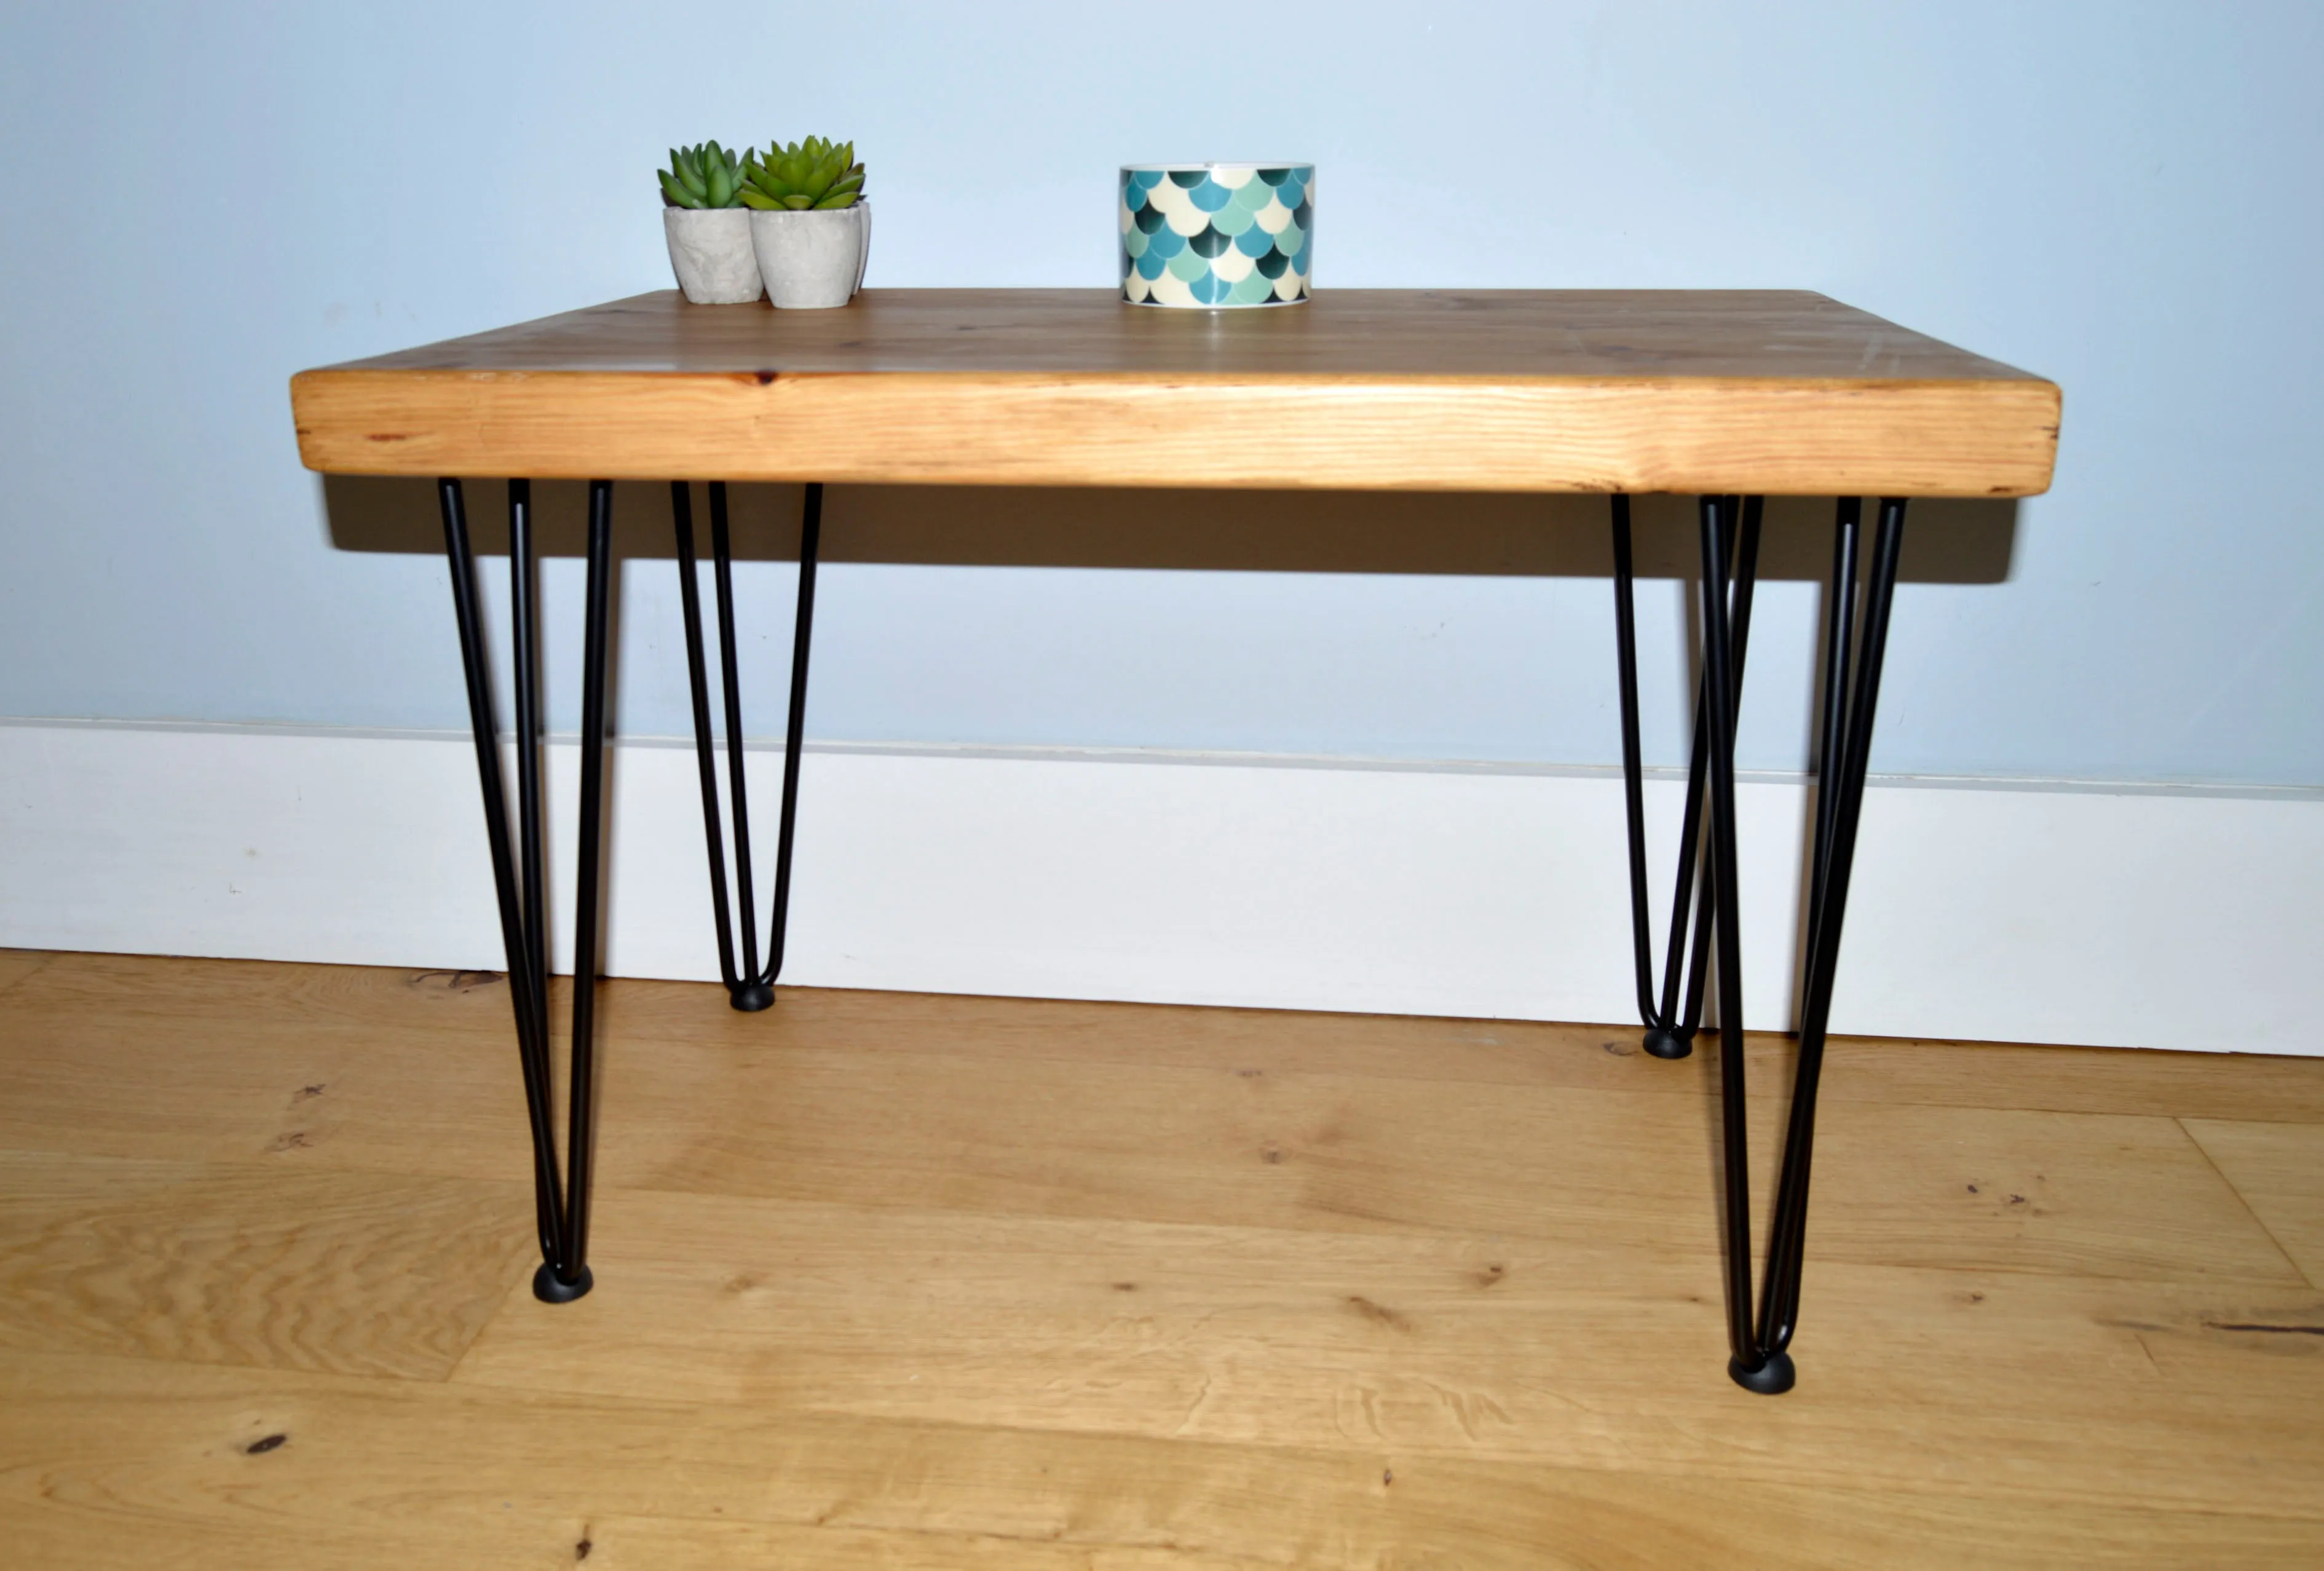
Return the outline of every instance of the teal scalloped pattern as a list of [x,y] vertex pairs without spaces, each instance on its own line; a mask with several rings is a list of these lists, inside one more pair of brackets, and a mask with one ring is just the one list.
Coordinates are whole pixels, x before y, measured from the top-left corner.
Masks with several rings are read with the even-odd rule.
[[1133,303],[1201,309],[1273,306],[1306,300],[1312,272],[1314,179],[1313,165],[1166,171],[1135,166],[1121,169],[1118,216],[1123,299]]

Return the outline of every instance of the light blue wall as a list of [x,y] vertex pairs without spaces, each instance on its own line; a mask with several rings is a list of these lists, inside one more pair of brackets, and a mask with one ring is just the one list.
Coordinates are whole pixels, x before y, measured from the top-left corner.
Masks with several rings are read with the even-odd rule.
[[[1901,593],[1876,767],[1934,772],[2324,783],[2324,546],[2310,485],[2324,428],[2323,8],[2310,4],[1358,4],[1194,14],[1091,5],[265,5],[10,6],[0,42],[0,714],[454,726],[465,724],[442,565],[428,554],[346,549],[295,456],[283,384],[290,372],[666,284],[650,169],[671,141],[825,132],[854,136],[873,171],[876,284],[1096,284],[1110,280],[1111,168],[1122,159],[1299,155],[1321,165],[1319,285],[1805,285],[2058,379],[2068,391],[2057,489],[2021,508],[2005,582],[1907,584]],[[840,561],[827,569],[811,735],[849,738],[1128,744],[1594,762],[1614,759],[1608,589],[1590,576],[1121,570]],[[1744,762],[1797,766],[1814,591],[1779,581],[1764,595]],[[640,559],[625,571],[621,716],[632,734],[685,729],[669,564]],[[789,568],[759,562],[742,569],[757,729],[776,730]],[[1652,751],[1677,757],[1677,589],[1646,589]],[[549,563],[556,711],[568,725],[578,564]],[[658,539],[662,498],[626,487],[625,528]]]

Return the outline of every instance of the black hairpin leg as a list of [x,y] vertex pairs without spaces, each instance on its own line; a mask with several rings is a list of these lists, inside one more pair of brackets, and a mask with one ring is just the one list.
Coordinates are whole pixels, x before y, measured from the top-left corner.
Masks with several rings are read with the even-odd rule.
[[600,896],[608,606],[611,572],[611,482],[593,482],[590,489],[575,959],[566,1172],[560,1187],[550,1106],[548,932],[545,908],[538,660],[538,616],[529,482],[510,482],[512,586],[519,789],[517,846],[512,847],[498,737],[461,485],[447,477],[438,485],[484,809],[502,926],[533,1152],[538,1234],[543,1260],[532,1289],[544,1302],[565,1303],[586,1294],[594,1281],[586,1261],[594,1115],[594,1009]]
[[[1618,494],[1612,499],[1619,689],[1635,961],[1639,1011],[1646,1029],[1643,1045],[1648,1053],[1668,1060],[1687,1057],[1700,1028],[1712,926],[1707,919],[1715,899],[1712,871],[1699,856],[1709,739],[1704,705],[1709,672],[1698,692],[1671,924],[1659,1001],[1654,977],[1644,823],[1642,762],[1640,751],[1629,497]],[[1748,635],[1764,500],[1723,498],[1719,503],[1731,518],[1740,501],[1741,530],[1722,562],[1733,561],[1731,629],[1734,684],[1738,698]],[[1700,916],[1692,898],[1701,882]],[[1685,988],[1683,1009],[1679,999],[1683,979]]]
[[[1818,1089],[1905,511],[1903,499],[1883,499],[1859,638],[1856,629],[1859,502],[1840,502],[1825,642],[1819,792],[1812,855],[1801,1044],[1763,1291],[1754,1324],[1733,757],[1736,713],[1757,517],[1747,507],[1737,541],[1734,499],[1705,497],[1701,503],[1705,658],[1669,965],[1659,1010],[1653,994],[1646,919],[1628,507],[1618,496],[1615,510],[1618,613],[1635,942],[1641,1005],[1653,1032],[1692,1034],[1699,1025],[1703,951],[1701,916],[1697,920],[1687,1015],[1674,1015],[1675,976],[1705,779],[1712,828],[1702,901],[1718,944],[1726,1293],[1732,1379],[1751,1391],[1773,1395],[1791,1389],[1797,1376],[1787,1350],[1796,1326]],[[1725,576],[1729,561],[1737,563],[1731,623]]]
[[1757,1348],[1771,1370],[1780,1367],[1783,1390],[1791,1383],[1788,1352],[1798,1314],[1816,1106],[1843,921],[1859,823],[1906,507],[1904,498],[1882,499],[1852,676],[1849,653],[1856,610],[1854,581],[1859,513],[1856,498],[1840,503],[1827,636],[1819,785],[1799,1052],[1773,1224],[1765,1292],[1757,1330]]
[[741,927],[739,958],[732,927],[703,642],[689,485],[673,481],[671,493],[700,781],[721,971],[733,1009],[748,1012],[765,1009],[774,1002],[773,984],[783,966],[823,487],[816,483],[806,487],[770,946],[763,966],[759,958],[741,714],[725,485],[715,481],[708,485],[729,772]]
[[1742,986],[1739,946],[1739,901],[1733,753],[1737,710],[1729,648],[1725,572],[1727,536],[1733,525],[1721,499],[1704,498],[1701,504],[1703,604],[1704,711],[1709,736],[1709,790],[1711,829],[1708,897],[1714,897],[1719,985],[1726,1301],[1731,1347],[1730,1375],[1751,1389],[1772,1391],[1788,1389],[1793,1380],[1787,1358],[1778,1370],[1757,1348],[1752,1327],[1752,1278]]

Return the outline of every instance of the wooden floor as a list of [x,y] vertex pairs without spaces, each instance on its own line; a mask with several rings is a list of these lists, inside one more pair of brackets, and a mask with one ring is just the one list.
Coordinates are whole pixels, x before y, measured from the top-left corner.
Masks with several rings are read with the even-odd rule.
[[[2324,1566],[2324,1062],[1902,1043],[1837,1044],[1827,1077],[1797,1391],[1755,1399],[1723,1374],[1711,1067],[1652,1061],[1610,1029],[788,991],[768,1015],[737,1016],[713,987],[623,982],[607,989],[595,1293],[562,1308],[530,1298],[531,1211],[506,987],[496,976],[0,952],[0,1564],[31,1567],[2067,1567]],[[1789,1048],[1754,1045],[1763,1172]]]

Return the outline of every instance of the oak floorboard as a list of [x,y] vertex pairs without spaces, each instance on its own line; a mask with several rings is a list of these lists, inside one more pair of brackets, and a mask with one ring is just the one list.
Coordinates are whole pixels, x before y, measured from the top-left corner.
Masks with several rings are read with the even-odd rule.
[[[2230,1122],[2190,1119],[2184,1121],[2188,1130],[2262,1224],[2312,1284],[2324,1289],[2324,1126]],[[2324,1336],[2324,1325],[2310,1333]]]
[[2045,1494],[2203,1508],[2280,1510],[2324,1468],[2324,1432],[2303,1416],[2324,1402],[2324,1347],[2219,1331],[2219,1325],[2324,1317],[2324,1297],[2312,1288],[2085,1279],[1812,1263],[1797,1391],[1782,1404],[1762,1403],[1720,1379],[1722,1325],[1715,1253],[1460,1234],[1391,1236],[1017,1217],[623,1193],[599,1209],[595,1267],[602,1289],[566,1310],[512,1298],[479,1336],[454,1378],[460,1382],[914,1419],[1323,1448],[1352,1441],[1408,1455],[1477,1455],[1757,1481],[2012,1492],[2034,1476]]
[[509,1164],[510,1141],[523,1141],[523,1109],[506,984],[499,975],[92,955],[64,955],[0,1003],[0,1148],[188,1160],[275,1162],[294,1152],[301,1162],[401,1172],[522,1180],[526,1167]]
[[1870,1488],[1840,1489],[1404,1454],[1357,1441],[1322,1450],[953,1425],[693,1404],[0,1353],[0,1529],[20,1551],[54,1547],[52,1564],[192,1567],[576,1566],[655,1566],[1105,1568],[1458,1566],[1514,1571],[1683,1571],[1720,1564],[1810,1568],[2305,1566],[2324,1545],[2324,1523],[2300,1517]]
[[[715,1014],[767,1027],[761,1039],[646,1039],[638,993],[660,996],[687,1016],[717,991],[621,984],[605,988],[611,1023],[600,1055],[600,1178],[609,1186],[864,1204],[1351,1231],[1459,1228],[1578,1241],[1614,1234],[1683,1251],[1715,1249],[1716,1103],[1668,1086],[1704,1069],[1608,1054],[1588,1036],[1537,1034],[1529,1059],[1578,1061],[1582,1070],[1523,1081],[1334,1072],[1320,1041],[1282,1069],[1251,1040],[1213,1060],[1123,1051],[1210,1012],[1078,1007],[1094,1047],[1076,1064],[1056,1035],[1038,1053],[922,1050],[951,1040],[921,997],[852,994],[851,1022],[895,998],[896,1021],[877,1036],[856,1022],[835,1042],[783,1012],[819,995],[788,993],[772,1018]],[[224,966],[166,987],[128,987],[120,961],[28,982],[35,1009],[0,1012],[0,1145],[521,1182],[525,1138],[504,985],[477,977]],[[1886,1102],[1861,1092],[1828,1100],[1820,1142],[1815,1245],[1820,1258],[2135,1277],[2163,1271],[2296,1282],[2299,1274],[2172,1119]],[[1769,1071],[1755,1079],[1753,1151],[1763,1228],[1787,1077]],[[1425,1065],[1453,1026],[1471,1035],[1517,1034],[1495,1022],[1374,1021],[1342,1016],[1360,1034],[1401,1026],[1406,1062]],[[157,994],[188,1001],[166,1036],[108,1028],[104,993],[128,993],[133,1020],[158,1019]],[[972,1019],[1052,1016],[1047,1005],[965,1000]],[[1279,1021],[1291,1034],[1335,1018],[1251,1013],[1249,1030]],[[1374,1035],[1375,1062],[1395,1040]]]
[[318,1172],[0,1151],[0,1346],[123,1354],[149,1358],[443,1379],[521,1275],[532,1252],[530,1195],[518,1183]]
[[[1677,1065],[1643,1059],[1635,1026],[1344,1014],[788,988],[773,1014],[738,1015],[714,984],[624,979],[602,990],[598,1021],[606,1040],[715,1045],[755,1057],[792,1046],[874,1050],[907,1041],[912,1051],[1071,1063],[1106,1059],[1192,1067],[1314,1070],[1396,1078],[1715,1095],[1715,1055],[1702,1052]],[[130,1020],[150,1020],[162,1030],[213,1021],[231,1023],[254,1044],[335,1039],[373,1049],[426,1052],[443,1033],[472,1030],[505,1048],[511,1005],[500,974],[72,953],[57,955],[37,990],[21,992],[0,1016],[0,1042],[72,1040],[75,1024],[100,1021],[114,1038]],[[1822,1100],[2324,1123],[2324,1036],[2317,1058],[2150,1051],[1840,1037],[1831,1043]],[[1779,1037],[1753,1034],[1753,1074],[1788,1074],[1792,1047]]]
[[[63,954],[0,1011],[0,1146],[209,1160],[269,1157],[295,1143],[307,1162],[503,1178],[521,1117],[505,983],[498,975]],[[776,1012],[739,1016],[713,985],[622,980],[600,994],[601,1040],[610,1075],[651,1065],[629,1083],[624,1119],[606,1123],[609,1137],[634,1132],[646,1097],[689,1064],[704,1075],[759,1075],[800,1048],[858,1057],[892,1051],[1053,1066],[1110,1063],[1279,1077],[1308,1072],[1449,1086],[1563,1087],[1702,1098],[1716,1095],[1713,1053],[1669,1065],[1638,1054],[1632,1028],[784,989]],[[2324,1059],[1842,1040],[1831,1046],[1822,1102],[2324,1123]],[[1793,1049],[1779,1038],[1753,1037],[1749,1062],[1757,1094],[1787,1086]],[[82,1095],[92,1077],[111,1084],[101,1105]]]
[[[1102,1060],[1198,1068],[1347,1074],[1396,1079],[1716,1095],[1715,1052],[1669,1064],[1639,1052],[1637,1026],[1142,1005],[814,989],[779,989],[786,1016],[776,1035],[726,1007],[722,990],[692,984],[626,981],[608,993],[602,1017],[612,1036],[724,1044],[755,1056],[789,1046],[877,1050],[908,1040],[912,1051],[1076,1064]],[[1820,1099],[2073,1113],[2324,1122],[2324,1058],[1840,1037],[1831,1042]],[[1749,1067],[1755,1086],[1788,1082],[1794,1048],[1780,1035],[1752,1033]]]
[[51,952],[45,951],[0,948],[0,992],[4,992],[41,969],[53,957]]
[[[1062,1075],[1054,1066],[955,1060],[890,1050],[881,1054],[789,1051],[742,1076],[669,1052],[657,1060],[651,1089],[622,1067],[607,1068],[605,1086],[641,1110],[630,1137],[603,1146],[607,1181],[636,1188],[1002,1212],[1367,1232],[1452,1228],[1580,1242],[1610,1235],[1683,1251],[1716,1248],[1714,1103],[1669,1095],[1467,1086],[1328,1075],[1175,1069],[1101,1061]],[[1818,1141],[1818,1258],[2136,1277],[2163,1271],[2297,1284],[2302,1279],[2173,1120],[1884,1104],[1862,1102],[1829,1108]],[[1783,1101],[1756,1096],[1752,1150],[1762,1210],[1769,1200]]]
[[[505,985],[495,976],[57,954],[0,996],[0,1563],[67,1566],[717,1566],[1185,1569],[1304,1566],[1527,1567],[2311,1566],[2324,1562],[2324,1289],[2314,1280],[2319,1062],[1901,1043],[1835,1044],[1794,1393],[1756,1400],[1722,1376],[1712,1066],[1643,1059],[1628,1030],[787,991],[769,1015],[734,1016],[713,987],[610,984],[594,1294],[558,1308],[530,1298],[532,1218]],[[1789,1046],[1752,1042],[1754,1157],[1763,1213]]]

